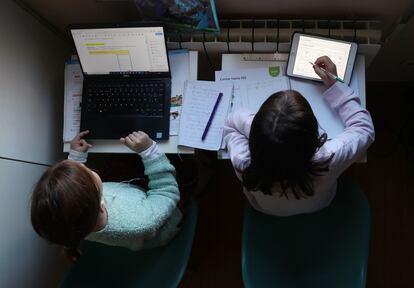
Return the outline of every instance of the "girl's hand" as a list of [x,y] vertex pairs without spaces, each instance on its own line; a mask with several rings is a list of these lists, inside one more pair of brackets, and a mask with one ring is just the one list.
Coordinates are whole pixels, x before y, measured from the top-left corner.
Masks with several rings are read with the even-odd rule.
[[145,133],[141,131],[137,131],[139,132],[134,132],[130,134],[124,138],[120,138],[120,141],[130,149],[135,152],[140,153],[151,147],[151,146],[153,142],[151,138]]
[[324,68],[327,71],[333,74],[333,75],[337,76],[337,72],[336,65],[332,62],[330,58],[326,56],[323,56],[318,58],[313,66],[315,72],[323,81],[323,82],[328,88],[335,84],[336,80],[323,71],[320,67]]
[[70,143],[70,149],[80,152],[86,152],[89,151],[87,150],[93,146],[87,142],[87,141],[81,138],[89,133],[89,130],[85,130],[87,131],[83,131],[76,135]]

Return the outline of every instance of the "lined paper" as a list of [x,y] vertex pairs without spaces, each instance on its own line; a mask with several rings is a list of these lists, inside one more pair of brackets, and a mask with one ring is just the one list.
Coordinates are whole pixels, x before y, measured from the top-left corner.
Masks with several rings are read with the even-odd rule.
[[[233,86],[233,83],[220,83],[205,81],[187,81],[184,90],[184,95],[181,122],[180,121],[179,137],[178,144],[181,145],[208,150],[217,151],[220,147],[222,141],[224,125],[229,109]],[[205,140],[201,142],[201,138],[218,97],[219,93],[224,93],[215,114]]]

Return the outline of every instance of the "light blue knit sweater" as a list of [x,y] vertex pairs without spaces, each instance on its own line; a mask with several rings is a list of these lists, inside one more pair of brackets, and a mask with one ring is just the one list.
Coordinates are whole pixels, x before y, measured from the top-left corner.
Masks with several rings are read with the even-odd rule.
[[175,169],[163,153],[161,155],[153,159],[143,161],[145,169],[145,173],[149,178],[149,190],[146,192],[136,186],[125,183],[117,183],[109,182],[103,184],[103,188],[104,202],[108,215],[107,225],[101,230],[97,232],[93,232],[86,237],[87,240],[99,242],[108,245],[125,247],[135,251],[141,249],[150,248],[163,245],[173,238],[180,228],[177,228],[182,216],[180,211],[176,206],[180,198],[178,186],[175,177]]

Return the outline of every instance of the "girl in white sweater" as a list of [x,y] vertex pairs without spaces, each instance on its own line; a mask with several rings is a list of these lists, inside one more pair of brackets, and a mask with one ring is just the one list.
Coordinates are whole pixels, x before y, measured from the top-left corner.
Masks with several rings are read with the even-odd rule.
[[224,136],[233,166],[244,187],[244,192],[252,206],[261,212],[273,215],[286,216],[297,214],[314,212],[329,205],[336,194],[337,179],[342,172],[365,153],[367,149],[374,140],[374,128],[369,112],[361,106],[359,97],[347,85],[337,82],[327,75],[319,66],[336,75],[336,66],[327,56],[317,58],[314,69],[328,88],[322,96],[337,113],[344,123],[345,128],[343,132],[333,139],[327,140],[327,134],[319,135],[318,124],[309,104],[301,94],[294,90],[280,91],[270,96],[263,104],[256,115],[245,110],[239,110],[230,114],[225,125]]

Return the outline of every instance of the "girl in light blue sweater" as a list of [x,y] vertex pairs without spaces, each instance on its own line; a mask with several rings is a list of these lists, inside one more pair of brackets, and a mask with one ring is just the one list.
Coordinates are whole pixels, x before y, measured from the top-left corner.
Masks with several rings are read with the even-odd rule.
[[177,207],[180,195],[175,176],[175,170],[164,154],[158,151],[157,144],[141,131],[132,133],[119,141],[141,156],[145,169],[145,174],[149,177],[148,191],[126,183],[102,183],[99,175],[85,166],[88,149],[92,146],[81,138],[89,132],[85,131],[78,134],[71,142],[71,148],[68,159],[61,162],[48,169],[39,180],[33,192],[31,204],[31,221],[36,232],[42,237],[53,243],[64,245],[67,256],[75,262],[80,256],[78,246],[83,239],[94,241],[109,245],[126,247],[134,251],[163,245],[173,238],[177,231],[182,216],[180,211]]

